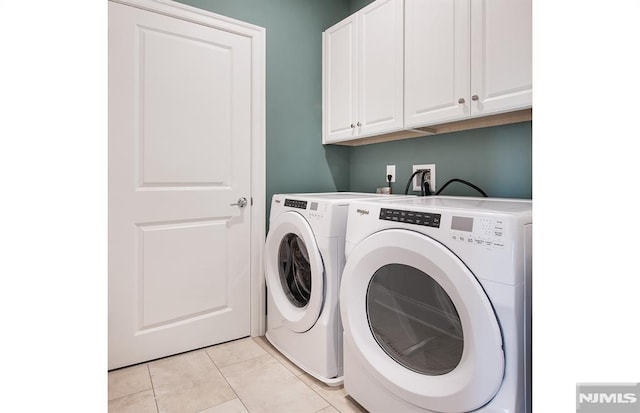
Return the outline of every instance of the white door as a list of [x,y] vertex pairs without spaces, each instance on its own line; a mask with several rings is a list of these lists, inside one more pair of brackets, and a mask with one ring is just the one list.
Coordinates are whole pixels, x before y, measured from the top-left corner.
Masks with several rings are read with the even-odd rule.
[[358,115],[356,125],[359,138],[381,133],[402,130],[404,123],[404,72],[404,27],[403,2],[396,0],[384,0],[375,2],[358,12]]
[[241,197],[251,198],[251,45],[248,37],[109,1],[109,369],[116,368],[250,335],[250,204],[243,208],[231,205]]
[[532,103],[532,7],[531,0],[480,0],[471,2],[471,93],[472,97],[471,108],[472,116],[501,112],[531,107]]
[[451,121],[469,117],[471,104],[469,95],[470,75],[469,0],[405,0],[405,124],[407,128]]
[[504,356],[501,332],[493,307],[477,279],[460,259],[443,245],[427,236],[408,230],[390,229],[377,232],[357,244],[348,257],[341,280],[340,303],[345,340],[353,344],[352,353],[367,372],[400,398],[429,411],[446,412],[466,412],[475,410],[492,399],[500,387],[504,373]]

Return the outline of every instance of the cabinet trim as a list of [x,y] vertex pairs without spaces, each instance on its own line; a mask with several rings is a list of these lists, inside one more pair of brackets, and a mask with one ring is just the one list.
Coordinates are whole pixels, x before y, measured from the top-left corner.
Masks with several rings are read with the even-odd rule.
[[438,135],[466,130],[497,126],[528,121],[532,121],[532,108],[517,111],[479,117],[424,127],[365,138],[331,143],[344,146],[358,146],[413,138],[424,137],[437,134]]

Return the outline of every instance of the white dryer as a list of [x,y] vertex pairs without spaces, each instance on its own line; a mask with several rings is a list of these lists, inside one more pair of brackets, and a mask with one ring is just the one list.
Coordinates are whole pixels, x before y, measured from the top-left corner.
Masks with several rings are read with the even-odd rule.
[[387,198],[394,196],[365,193],[332,193],[302,194],[275,194],[272,199],[270,218],[270,227],[265,246],[265,275],[267,286],[267,339],[283,354],[299,367],[316,378],[330,385],[342,384],[343,369],[342,354],[342,331],[338,303],[340,278],[344,264],[344,240],[349,203],[357,200]]
[[448,412],[517,413],[530,412],[531,354],[530,322],[531,314],[530,288],[531,266],[532,202],[527,200],[449,197],[436,196],[402,200],[356,202],[350,206],[346,236],[346,261],[341,284],[341,316],[344,328],[344,383],[346,392],[371,412]]

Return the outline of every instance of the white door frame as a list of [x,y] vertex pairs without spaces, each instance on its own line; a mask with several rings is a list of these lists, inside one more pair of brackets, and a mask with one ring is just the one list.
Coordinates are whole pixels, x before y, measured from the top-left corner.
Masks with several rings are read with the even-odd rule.
[[113,2],[177,18],[205,26],[227,31],[247,37],[251,42],[252,60],[259,69],[252,72],[251,102],[251,206],[251,296],[251,336],[265,335],[265,326],[266,290],[263,269],[263,255],[265,239],[266,163],[265,79],[266,29],[261,27],[193,7],[167,0],[109,0]]

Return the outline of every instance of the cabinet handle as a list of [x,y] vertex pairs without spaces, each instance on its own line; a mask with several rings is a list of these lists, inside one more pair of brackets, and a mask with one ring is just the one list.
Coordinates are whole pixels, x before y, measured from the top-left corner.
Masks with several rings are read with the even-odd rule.
[[465,99],[464,98],[460,98],[458,101],[459,104],[463,104],[465,103]]
[[478,95],[473,95],[471,99],[474,101],[478,101],[479,99]]
[[353,123],[349,126],[352,128],[355,128],[355,125]]
[[359,127],[362,126],[360,122],[357,122],[357,126]]

